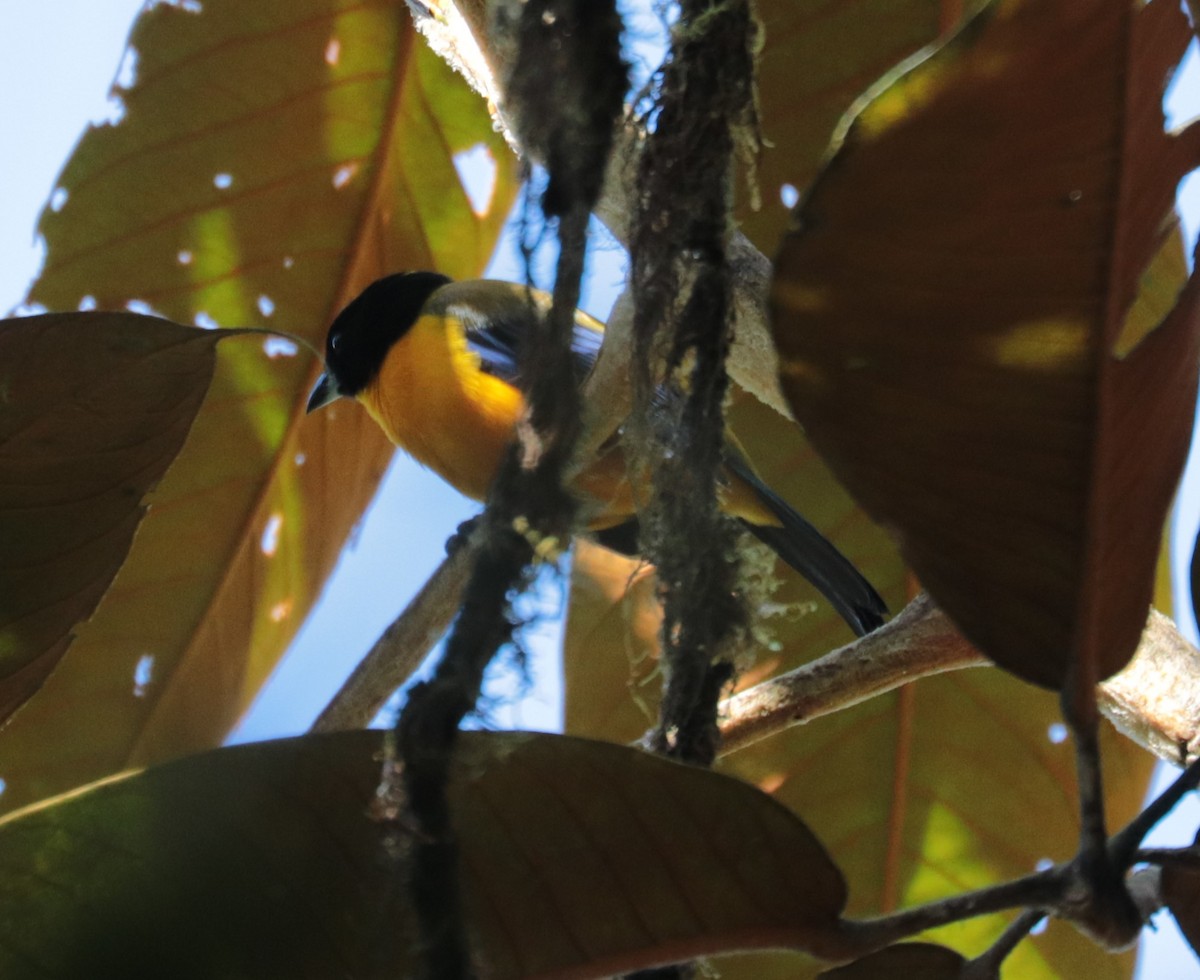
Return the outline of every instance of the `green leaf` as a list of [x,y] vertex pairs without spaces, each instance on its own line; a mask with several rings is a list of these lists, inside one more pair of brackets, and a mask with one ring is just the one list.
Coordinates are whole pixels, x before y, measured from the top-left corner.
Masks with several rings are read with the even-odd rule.
[[[387,746],[379,733],[357,732],[238,747],[196,756],[35,805],[0,821],[0,970],[6,978],[47,977],[405,977],[412,974],[412,927],[404,889],[406,830],[371,810],[380,778],[399,780],[379,756]],[[480,733],[463,736],[452,778],[451,797],[459,839],[469,927],[480,972],[492,978],[601,976],[731,948],[791,946],[818,950],[834,943],[845,890],[839,872],[801,822],[767,796],[734,780],[618,746],[548,735]]]

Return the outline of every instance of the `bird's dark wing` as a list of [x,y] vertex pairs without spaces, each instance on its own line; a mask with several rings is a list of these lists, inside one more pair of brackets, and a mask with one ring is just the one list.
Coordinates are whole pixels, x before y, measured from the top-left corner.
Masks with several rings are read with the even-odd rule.
[[780,526],[758,525],[741,520],[746,529],[766,544],[825,596],[857,635],[862,636],[883,624],[888,609],[872,585],[845,556],[814,527],[777,494],[764,484],[741,455],[727,445],[724,462],[728,470],[752,487],[763,504],[780,522]]
[[[535,316],[546,313],[550,306],[550,296],[539,290],[527,290],[521,285],[494,280],[474,280],[447,284],[435,293],[423,312],[454,317],[463,324],[469,349],[478,357],[482,370],[512,384],[519,384],[519,361],[521,345],[532,332]],[[582,382],[592,368],[598,356],[603,336],[603,327],[599,322],[583,313],[576,313],[572,343],[577,383]]]

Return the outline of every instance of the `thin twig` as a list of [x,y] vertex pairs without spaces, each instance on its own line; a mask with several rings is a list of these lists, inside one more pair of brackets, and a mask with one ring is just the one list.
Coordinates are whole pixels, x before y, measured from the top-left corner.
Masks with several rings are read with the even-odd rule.
[[[986,969],[997,966],[1043,917],[1051,915],[1071,921],[1090,933],[1095,926],[1092,906],[1081,902],[1077,869],[1073,861],[1010,881],[903,910],[893,914],[862,920],[841,919],[837,930],[824,936],[821,944],[809,950],[817,957],[834,962],[844,962],[860,958],[884,947],[913,937],[927,930],[993,913],[1022,908],[1022,913],[1006,930],[993,947],[972,963],[981,963],[983,972],[967,974],[972,978],[989,976]],[[1150,856],[1170,859],[1186,853],[1186,849],[1179,852],[1144,852]]]
[[1078,853],[1068,867],[1071,882],[1065,895],[1067,917],[1102,947],[1111,951],[1123,949],[1135,941],[1142,928],[1142,916],[1126,886],[1126,868],[1114,862],[1108,839],[1099,742],[1100,715],[1096,704],[1094,664],[1077,657],[1060,694],[1064,718],[1073,735],[1076,753],[1080,831]]
[[313,733],[359,729],[367,727],[389,697],[407,681],[451,623],[458,609],[462,594],[478,545],[473,535],[440,565],[396,619],[385,630],[309,729]]
[[[1069,682],[1065,687],[1062,699],[1064,718],[1072,733],[1075,746],[1080,818],[1079,860],[1086,874],[1108,874],[1107,832],[1106,828],[1098,729],[1099,714],[1094,705],[1094,700],[1077,696]],[[1081,715],[1074,712],[1081,704],[1086,705]]]
[[[785,729],[846,708],[921,678],[968,667],[985,666],[991,663],[959,633],[953,622],[922,593],[884,627],[801,667],[743,691],[722,703],[722,752],[731,752]],[[1200,691],[1200,653],[1180,633],[1171,619],[1151,610],[1136,656],[1123,671],[1097,686],[1099,709],[1115,727],[1147,750],[1176,765],[1196,756],[1191,746],[1200,731],[1200,704],[1193,692]]]
[[846,945],[836,950],[817,950],[823,958],[848,960],[857,958],[930,929],[988,914],[1019,908],[1055,909],[1061,904],[1068,879],[1063,865],[997,885],[918,906],[889,915],[865,920],[842,920],[838,936]]
[[1176,780],[1127,825],[1114,835],[1108,846],[1114,862],[1119,867],[1128,867],[1132,862],[1138,847],[1152,828],[1175,807],[1185,794],[1200,785],[1200,760],[1194,762],[1178,776]]
[[1192,846],[1179,848],[1141,848],[1136,851],[1133,858],[1133,864],[1143,863],[1164,867],[1171,866],[1200,870],[1200,852]]
[[1000,975],[1000,968],[1003,962],[1037,925],[1046,918],[1046,912],[1039,909],[1028,909],[1009,925],[992,946],[965,966],[962,980],[989,980]]

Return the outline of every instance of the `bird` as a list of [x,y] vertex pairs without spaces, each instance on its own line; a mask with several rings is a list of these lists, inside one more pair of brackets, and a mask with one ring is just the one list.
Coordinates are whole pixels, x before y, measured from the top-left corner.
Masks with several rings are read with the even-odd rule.
[[[518,378],[521,344],[550,302],[548,294],[516,283],[486,279],[456,281],[435,271],[407,271],[386,276],[370,284],[335,317],[326,336],[323,370],[306,404],[309,414],[342,397],[357,400],[394,444],[470,498],[484,501],[525,406]],[[727,437],[723,458],[721,508],[818,589],[858,636],[881,626],[888,610],[872,584],[817,529],[763,482]],[[602,542],[626,551],[636,535],[636,494],[628,479],[618,432],[576,476],[571,488],[589,503],[587,529]],[[597,360],[604,334],[604,324],[581,311],[576,311],[572,339],[573,383],[581,384]]]

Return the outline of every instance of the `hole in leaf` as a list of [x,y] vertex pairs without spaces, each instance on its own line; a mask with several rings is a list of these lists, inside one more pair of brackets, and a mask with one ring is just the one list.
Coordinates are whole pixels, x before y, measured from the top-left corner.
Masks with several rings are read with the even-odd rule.
[[264,353],[270,358],[291,357],[297,355],[298,347],[294,342],[284,337],[268,337],[263,344]]
[[193,260],[193,253],[188,250],[180,250],[177,255],[177,260],[179,264],[185,266],[190,265]]
[[1187,282],[1188,272],[1182,232],[1176,227],[1163,241],[1142,272],[1139,280],[1137,293],[1125,316],[1120,332],[1113,346],[1112,354],[1119,359],[1125,358],[1157,327],[1163,323],[1175,306]]
[[351,163],[340,166],[334,173],[332,179],[333,188],[341,190],[344,187],[351,181],[358,171],[359,167],[358,163]]
[[[1164,126],[1169,131],[1182,129],[1189,123],[1200,119],[1200,45],[1193,39],[1166,87],[1163,98]],[[1200,217],[1200,175],[1194,172],[1182,181],[1177,192],[1177,208],[1182,216],[1184,248],[1190,269],[1192,255],[1196,247]]]
[[125,49],[114,80],[114,88],[129,91],[136,83],[139,55],[136,49],[131,46]]
[[1048,926],[1048,917],[1042,919],[1030,929],[1030,935],[1039,935],[1045,932]]
[[217,173],[213,178],[213,184],[218,189],[227,189],[232,185],[233,179],[232,175],[226,172]]
[[12,317],[25,317],[45,314],[49,311],[44,305],[36,303],[22,303],[13,309],[9,315]]
[[205,311],[199,311],[194,316],[193,321],[196,326],[206,329],[219,329],[219,323]]
[[90,117],[90,121],[97,126],[103,126],[108,125],[115,126],[123,121],[127,110],[124,102],[115,87],[108,95],[101,108]]
[[150,654],[143,654],[136,663],[133,674],[134,682],[133,693],[134,697],[143,697],[152,679],[154,656]]
[[270,610],[269,617],[273,623],[279,623],[286,619],[290,614],[293,605],[291,599],[286,599],[274,605]]
[[467,150],[454,154],[453,161],[461,184],[474,214],[480,218],[487,216],[491,208],[496,187],[498,168],[490,149],[484,143],[478,143]]
[[780,199],[783,205],[790,210],[795,207],[799,199],[799,191],[795,186],[789,183],[786,183],[780,186]]
[[279,513],[273,513],[266,523],[261,537],[260,546],[263,554],[269,557],[274,555],[278,549],[279,537],[283,522],[283,515]]
[[329,40],[324,53],[324,59],[327,64],[332,67],[337,65],[340,59],[340,55],[341,47],[340,42],[335,36]]
[[268,296],[264,294],[258,297],[257,303],[257,307],[260,313],[265,317],[269,317],[275,312],[275,302]]
[[1039,872],[1043,872],[1048,870],[1054,866],[1054,861],[1051,859],[1046,857],[1042,857],[1035,863],[1035,870]]
[[1069,732],[1065,724],[1059,722],[1055,722],[1050,725],[1047,730],[1047,736],[1050,742],[1054,744],[1061,744],[1066,741],[1069,736]]
[[296,466],[303,466],[307,459],[306,454],[302,452],[298,452],[294,457],[294,461]]
[[786,776],[782,773],[773,773],[759,780],[758,785],[759,789],[768,794],[772,794],[778,790],[786,781]]
[[1163,110],[1165,118],[1165,127],[1168,131],[1181,128],[1193,119],[1200,117],[1200,46],[1195,39],[1192,39],[1180,62],[1173,72],[1165,88],[1163,99]]
[[1181,222],[1184,245],[1185,257],[1189,271],[1192,267],[1194,253],[1200,233],[1200,172],[1193,172],[1182,180],[1177,190],[1176,205],[1181,217]]
[[294,267],[295,261],[292,256],[285,256],[282,261],[282,265],[284,269],[290,269]]
[[149,316],[162,316],[157,312],[146,301],[139,299],[131,299],[125,303],[125,309],[132,313]]
[[78,305],[78,310],[82,312],[87,312],[94,311],[97,307],[97,301],[95,297],[89,294],[81,298]]
[[69,192],[63,187],[57,187],[51,195],[48,203],[51,211],[56,213],[60,212],[65,205],[69,197]]
[[0,795],[3,795],[7,787],[7,782],[0,776]]

